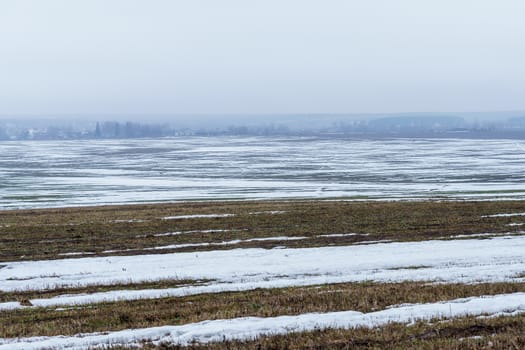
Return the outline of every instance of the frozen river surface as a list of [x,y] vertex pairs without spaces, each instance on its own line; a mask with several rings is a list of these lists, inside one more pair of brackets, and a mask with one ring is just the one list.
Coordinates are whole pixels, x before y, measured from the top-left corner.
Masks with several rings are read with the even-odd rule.
[[331,198],[368,199],[412,199],[416,198],[489,199],[516,198],[525,199],[525,142],[513,140],[414,139],[373,140],[255,137],[189,137],[181,138],[146,140],[45,141],[0,142],[0,209],[169,201],[201,199]]

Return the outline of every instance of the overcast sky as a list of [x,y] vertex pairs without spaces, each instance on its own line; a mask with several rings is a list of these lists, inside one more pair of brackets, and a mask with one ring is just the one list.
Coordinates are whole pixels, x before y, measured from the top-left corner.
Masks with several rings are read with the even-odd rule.
[[268,113],[461,111],[525,110],[525,0],[515,0],[246,0],[0,0],[0,114],[106,113]]

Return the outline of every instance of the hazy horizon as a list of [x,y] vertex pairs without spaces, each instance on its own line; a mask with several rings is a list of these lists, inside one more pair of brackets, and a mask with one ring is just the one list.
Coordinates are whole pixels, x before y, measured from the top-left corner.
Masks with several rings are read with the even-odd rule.
[[525,47],[520,45],[525,26],[522,16],[525,3],[515,0],[443,1],[432,3],[409,0],[342,1],[280,1],[249,2],[230,0],[218,3],[210,0],[191,2],[159,0],[68,1],[4,0],[0,6],[0,102],[0,116],[8,115],[23,118],[29,115],[216,115],[420,113],[454,113],[525,110],[522,97],[525,93]]
[[197,124],[203,122],[223,123],[238,122],[259,122],[266,121],[270,122],[284,118],[292,119],[301,122],[310,119],[348,121],[356,120],[363,121],[385,118],[406,117],[416,117],[420,118],[435,117],[446,117],[450,116],[459,117],[467,121],[502,121],[517,117],[525,119],[525,110],[514,110],[514,111],[458,112],[431,112],[353,113],[214,113],[181,113],[177,114],[171,113],[100,113],[94,114],[72,113],[28,114],[0,114],[0,121],[4,122],[17,120],[22,121],[56,121],[60,122],[77,121],[101,122],[106,121],[127,121],[149,123],[172,122],[182,122],[191,121]]

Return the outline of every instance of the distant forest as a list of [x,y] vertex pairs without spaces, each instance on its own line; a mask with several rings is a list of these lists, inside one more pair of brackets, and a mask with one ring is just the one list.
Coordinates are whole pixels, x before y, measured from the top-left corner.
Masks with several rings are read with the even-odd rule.
[[525,139],[525,117],[495,118],[484,120],[470,120],[457,116],[392,116],[368,118],[348,118],[330,115],[325,117],[319,116],[277,116],[266,118],[262,116],[252,119],[230,121],[227,119],[191,121],[180,122],[167,120],[160,123],[140,121],[80,121],[72,122],[65,119],[49,121],[45,120],[28,120],[0,119],[0,140],[56,140],[101,139],[152,138],[192,136],[304,136],[381,138],[404,137],[444,137],[467,138],[508,138]]

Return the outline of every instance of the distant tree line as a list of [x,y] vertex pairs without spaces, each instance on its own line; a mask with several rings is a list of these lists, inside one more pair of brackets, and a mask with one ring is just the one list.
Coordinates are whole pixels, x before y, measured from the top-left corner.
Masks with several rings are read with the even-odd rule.
[[34,140],[101,139],[152,138],[187,136],[284,136],[365,137],[459,137],[464,138],[475,137],[494,137],[525,138],[525,117],[519,117],[501,121],[465,122],[464,118],[451,116],[425,117],[412,117],[387,117],[368,120],[340,120],[317,125],[301,124],[279,124],[231,125],[222,127],[201,125],[195,128],[183,127],[176,127],[167,123],[162,124],[131,122],[104,121],[93,123],[89,126],[76,126],[68,124],[49,126],[35,126],[19,125],[13,122],[0,124],[0,140]]
[[173,130],[167,125],[148,124],[128,122],[123,123],[115,122],[105,122],[101,123],[97,122],[93,134],[94,138],[156,138],[160,137],[173,136]]

